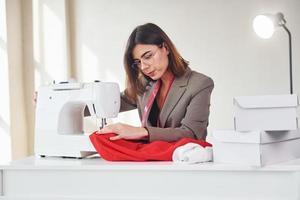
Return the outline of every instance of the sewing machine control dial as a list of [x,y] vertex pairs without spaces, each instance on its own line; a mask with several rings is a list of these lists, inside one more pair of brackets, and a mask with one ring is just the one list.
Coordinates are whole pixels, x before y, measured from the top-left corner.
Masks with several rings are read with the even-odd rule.
[[73,82],[71,83],[67,81],[63,82],[58,83],[60,84],[53,84],[52,87],[53,90],[77,90],[82,88],[83,86],[83,84],[81,83]]

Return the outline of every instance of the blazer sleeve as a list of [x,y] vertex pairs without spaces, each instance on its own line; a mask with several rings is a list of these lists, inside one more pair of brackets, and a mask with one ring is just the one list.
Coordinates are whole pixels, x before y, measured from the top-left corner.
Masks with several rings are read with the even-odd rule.
[[135,109],[137,108],[137,105],[131,102],[126,96],[124,92],[124,91],[120,93],[121,97],[121,101],[120,112],[123,112]]
[[207,78],[200,89],[200,90],[196,91],[186,109],[186,113],[184,117],[181,121],[181,125],[178,127],[161,128],[157,127],[147,127],[149,135],[149,140],[150,142],[158,140],[169,141],[176,141],[184,137],[205,140],[207,133],[208,120],[209,116],[210,100],[211,94],[214,87],[213,79]]

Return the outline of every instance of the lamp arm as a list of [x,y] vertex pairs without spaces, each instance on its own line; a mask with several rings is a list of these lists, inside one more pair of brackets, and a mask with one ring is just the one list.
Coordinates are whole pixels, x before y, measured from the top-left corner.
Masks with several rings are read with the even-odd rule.
[[290,83],[290,93],[293,94],[293,77],[292,72],[293,74],[292,67],[292,45],[291,34],[289,30],[285,25],[286,24],[282,24],[282,26],[287,33],[288,33],[289,41],[289,67]]

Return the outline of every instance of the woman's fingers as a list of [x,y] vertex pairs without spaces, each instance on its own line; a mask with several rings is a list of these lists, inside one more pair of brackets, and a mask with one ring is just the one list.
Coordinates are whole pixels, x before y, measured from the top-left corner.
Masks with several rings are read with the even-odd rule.
[[113,133],[118,134],[114,136],[109,138],[111,140],[118,140],[123,138],[122,135],[121,131],[123,126],[121,123],[116,123],[118,124],[111,124],[104,127],[100,130],[99,129],[98,133],[101,134]]
[[125,124],[119,123],[115,123],[117,124],[111,124],[106,126],[102,129],[97,132],[100,134],[113,133],[117,135],[110,137],[110,140],[126,139],[131,140],[135,140],[144,138],[148,136],[148,131],[144,128],[139,127],[135,127]]
[[122,139],[121,135],[117,135],[112,137],[108,138],[111,140],[117,140]]
[[103,134],[110,133],[114,132],[112,127],[110,126],[106,126],[104,127],[98,131],[98,133]]
[[116,124],[111,124],[104,127],[99,131],[97,131],[101,134],[102,132],[102,134],[109,133],[119,133],[120,129],[121,131],[120,124],[118,123]]

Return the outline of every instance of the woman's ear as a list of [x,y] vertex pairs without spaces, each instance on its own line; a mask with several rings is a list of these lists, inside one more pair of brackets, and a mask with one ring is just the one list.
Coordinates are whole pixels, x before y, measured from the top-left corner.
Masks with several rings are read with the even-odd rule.
[[162,47],[164,47],[167,53],[168,56],[169,52],[169,48],[168,45],[164,42],[163,44],[162,42]]

